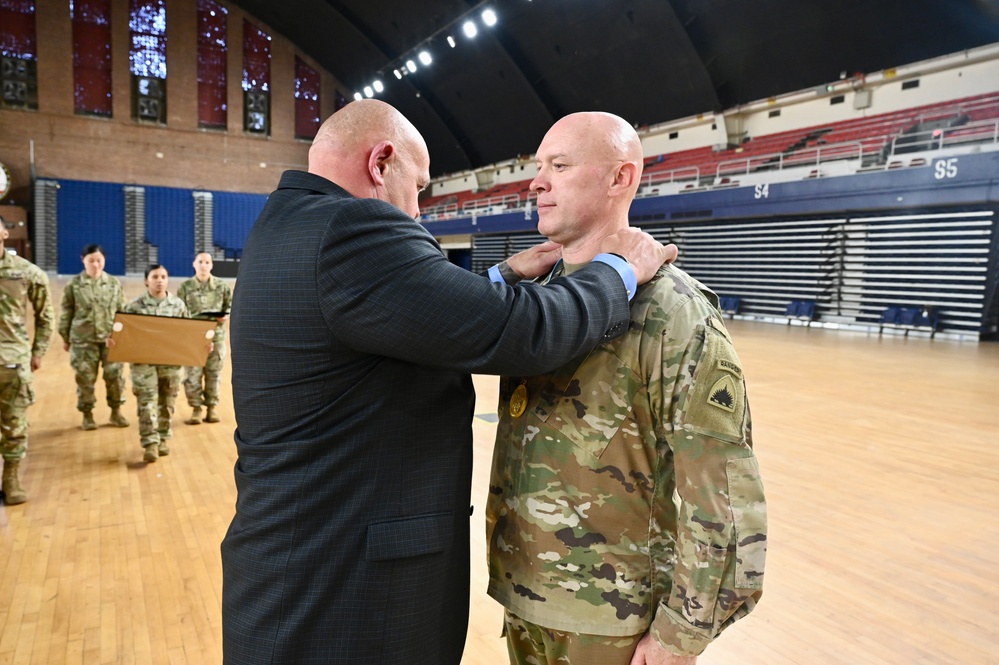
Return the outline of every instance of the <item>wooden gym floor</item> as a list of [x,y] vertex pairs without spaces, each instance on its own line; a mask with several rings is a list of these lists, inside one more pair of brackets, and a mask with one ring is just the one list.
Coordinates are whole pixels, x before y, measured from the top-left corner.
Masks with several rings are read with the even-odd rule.
[[[765,480],[770,516],[770,546],[764,597],[756,612],[727,631],[698,660],[703,665],[880,664],[967,665],[999,662],[999,346],[874,336],[736,321],[730,324],[748,377],[757,452]],[[37,402],[30,410],[30,448],[21,473],[30,500],[22,506],[0,506],[0,665],[81,663],[214,664],[221,662],[220,543],[233,513],[234,421],[228,388],[225,384],[220,424],[184,425],[189,409],[179,397],[170,456],[152,465],[142,464],[131,393],[124,409],[133,426],[81,432],[68,356],[56,337],[35,380]],[[486,596],[483,510],[495,424],[476,418],[470,626],[464,664],[499,665],[505,662],[498,606]],[[496,380],[476,376],[479,415],[496,411]],[[99,381],[97,418],[105,424],[108,413]],[[126,295],[142,293],[141,281],[127,279]],[[52,280],[57,306],[65,277]]]

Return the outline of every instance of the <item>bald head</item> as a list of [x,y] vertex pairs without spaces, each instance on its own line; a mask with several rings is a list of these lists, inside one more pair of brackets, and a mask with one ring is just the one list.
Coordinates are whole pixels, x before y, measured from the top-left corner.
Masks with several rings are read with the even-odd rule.
[[[411,176],[420,183],[416,190],[426,186],[429,176],[429,156],[426,143],[416,128],[395,107],[378,100],[366,99],[350,103],[329,117],[320,128],[309,151],[309,172],[334,182],[356,197],[382,199],[399,206],[401,192],[396,188],[409,185],[394,178],[403,175]],[[415,216],[419,210],[407,209],[407,213]]]
[[633,128],[619,116],[601,112],[584,112],[569,115],[557,121],[546,134],[536,154],[538,174],[530,186],[537,196],[540,233],[563,245],[563,256],[582,246],[584,255],[601,238],[627,227],[630,205],[639,186],[642,167],[642,143]]
[[[634,128],[619,116],[603,112],[580,112],[568,115],[556,122],[546,135],[545,140],[552,134],[560,135],[564,140],[575,144],[585,160],[596,162],[632,162],[640,168],[643,160],[643,153],[640,139]],[[634,188],[637,192],[637,181]]]

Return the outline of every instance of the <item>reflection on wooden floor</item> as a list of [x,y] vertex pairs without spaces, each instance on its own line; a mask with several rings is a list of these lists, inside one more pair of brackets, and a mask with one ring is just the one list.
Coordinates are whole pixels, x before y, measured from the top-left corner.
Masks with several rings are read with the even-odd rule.
[[[913,663],[929,665],[999,663],[999,465],[999,346],[869,336],[735,321],[731,325],[748,377],[756,443],[769,501],[771,539],[764,597],[755,613],[729,630],[698,659],[704,665]],[[28,504],[0,508],[0,665],[80,663],[220,663],[221,653],[219,544],[233,512],[234,420],[227,386],[219,424],[183,425],[189,409],[180,397],[170,456],[152,465],[142,465],[132,395],[124,408],[133,426],[81,432],[68,356],[56,339],[36,377],[37,404],[31,409],[30,454],[22,466]],[[484,594],[483,509],[495,423],[476,419],[470,631],[464,664],[497,665],[505,662],[498,606]],[[495,410],[496,379],[476,376],[479,414]],[[127,295],[138,295],[143,288],[137,280],[126,281]],[[101,403],[94,416],[106,423],[108,409]],[[65,279],[53,280],[57,304]]]

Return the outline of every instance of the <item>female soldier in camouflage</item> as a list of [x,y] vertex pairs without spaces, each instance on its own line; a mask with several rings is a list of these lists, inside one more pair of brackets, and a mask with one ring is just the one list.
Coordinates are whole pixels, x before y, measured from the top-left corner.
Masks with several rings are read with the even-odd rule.
[[177,292],[177,296],[184,301],[193,317],[215,319],[217,324],[213,341],[213,350],[209,355],[204,367],[187,367],[184,383],[187,402],[193,409],[192,416],[184,423],[194,425],[202,422],[201,407],[203,403],[206,408],[204,423],[216,423],[220,421],[216,411],[219,400],[220,386],[220,376],[226,354],[224,325],[231,307],[232,293],[228,284],[211,274],[214,262],[210,253],[200,252],[194,259],[195,276],[183,282]]
[[74,277],[66,287],[63,294],[58,331],[63,340],[63,349],[70,352],[70,363],[75,373],[78,399],[77,408],[83,415],[82,430],[93,430],[97,428],[92,413],[96,400],[94,387],[102,364],[107,403],[111,409],[110,424],[119,427],[127,427],[129,423],[119,410],[124,400],[125,381],[122,363],[106,363],[108,349],[106,343],[111,333],[115,313],[124,309],[125,301],[122,285],[117,278],[104,272],[105,255],[101,245],[92,244],[84,247],[81,256],[85,270]]
[[[181,368],[176,366],[151,365],[131,363],[132,390],[137,399],[140,437],[140,442],[144,449],[143,460],[148,463],[156,461],[159,457],[170,454],[166,442],[172,435],[171,421],[174,411],[174,406],[181,382]],[[148,268],[145,274],[147,293],[132,301],[125,307],[125,313],[188,318],[189,313],[183,301],[168,292],[168,272],[162,265],[154,264]]]

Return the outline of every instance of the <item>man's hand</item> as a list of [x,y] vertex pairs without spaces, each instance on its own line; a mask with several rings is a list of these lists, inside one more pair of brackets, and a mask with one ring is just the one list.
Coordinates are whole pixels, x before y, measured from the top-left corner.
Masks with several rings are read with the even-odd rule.
[[63,349],[68,352],[70,349],[70,345],[68,342],[64,342],[63,345]]
[[600,253],[610,253],[622,256],[630,263],[636,275],[637,283],[642,284],[650,280],[664,263],[670,263],[674,261],[677,255],[678,251],[675,245],[671,244],[665,246],[648,234],[638,229],[629,227],[607,237],[602,241],[599,249]]
[[541,244],[520,252],[507,259],[507,264],[523,279],[532,279],[547,274],[561,257],[561,246],[551,241],[547,241]]
[[31,368],[32,372],[38,371],[41,367],[42,361],[41,357],[37,356],[32,356],[30,363]]
[[656,641],[649,631],[639,642],[629,665],[695,665],[697,656],[681,656],[674,654],[666,649]]

